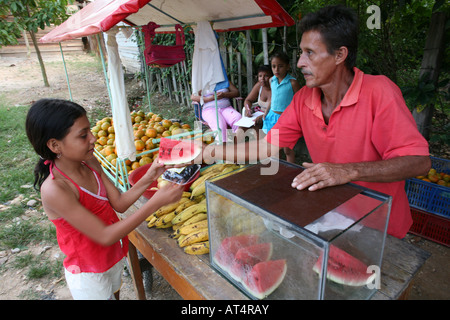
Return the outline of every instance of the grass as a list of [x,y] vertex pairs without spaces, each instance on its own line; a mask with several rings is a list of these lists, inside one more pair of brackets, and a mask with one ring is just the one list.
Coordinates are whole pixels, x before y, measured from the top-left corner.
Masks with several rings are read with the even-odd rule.
[[[0,95],[0,148],[3,152],[0,152],[0,202],[3,206],[0,216],[0,251],[18,248],[26,252],[25,255],[18,255],[13,257],[11,264],[14,268],[22,269],[26,268],[26,275],[28,279],[36,279],[44,277],[62,277],[62,260],[51,260],[41,255],[35,256],[26,250],[31,246],[36,245],[40,246],[51,245],[57,245],[55,229],[40,209],[31,216],[25,214],[30,208],[25,204],[32,199],[39,200],[40,194],[32,187],[34,180],[33,170],[38,158],[27,139],[25,132],[25,118],[29,107],[21,106],[12,106],[6,102],[6,98]],[[3,264],[0,271],[4,271],[9,267]],[[21,200],[14,204],[11,202],[16,198]]]

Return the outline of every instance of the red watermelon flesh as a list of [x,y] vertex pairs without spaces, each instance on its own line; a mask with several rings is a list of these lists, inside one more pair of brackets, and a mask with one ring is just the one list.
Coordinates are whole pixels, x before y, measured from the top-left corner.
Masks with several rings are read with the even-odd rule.
[[[337,283],[350,286],[362,286],[372,282],[376,275],[373,273],[367,273],[367,265],[361,261],[344,251],[334,246],[330,246],[327,270],[327,278]],[[322,254],[314,265],[313,270],[319,274],[321,274],[321,270],[323,254]]]
[[167,138],[161,138],[159,148],[159,161],[167,165],[173,165],[177,164],[188,163],[195,159],[201,152],[202,148],[193,141],[189,139],[175,140]]
[[259,238],[257,235],[242,235],[238,236],[228,237],[222,241],[220,246],[215,254],[213,258],[216,263],[224,270],[228,272],[234,260],[234,258],[239,249],[253,245],[257,243]]
[[248,292],[255,297],[259,299],[263,299],[272,293],[282,282],[286,274],[287,269],[286,260],[283,259],[279,260],[273,260],[261,262],[256,264],[252,269],[246,278],[242,283]]
[[252,269],[253,266],[260,262],[267,261],[271,258],[272,254],[272,243],[261,243],[242,248],[237,251],[230,269],[230,274],[235,280],[239,281],[243,280]]

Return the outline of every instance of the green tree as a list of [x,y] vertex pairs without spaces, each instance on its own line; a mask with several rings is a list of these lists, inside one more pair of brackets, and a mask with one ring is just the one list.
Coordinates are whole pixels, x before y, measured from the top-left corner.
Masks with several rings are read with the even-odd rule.
[[[26,31],[30,34],[40,65],[45,87],[49,87],[48,81],[43,60],[40,52],[35,34],[39,29],[43,29],[51,24],[59,25],[68,18],[66,11],[68,0],[0,0],[0,15],[2,18],[0,21],[0,47],[7,45],[17,44],[19,39],[22,35],[22,31]],[[14,16],[12,20],[5,18],[10,15]]]

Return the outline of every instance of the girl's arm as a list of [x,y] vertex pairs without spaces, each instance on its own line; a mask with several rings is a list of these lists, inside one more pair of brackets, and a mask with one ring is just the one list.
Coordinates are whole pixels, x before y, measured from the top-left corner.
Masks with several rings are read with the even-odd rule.
[[169,185],[157,191],[152,198],[147,201],[144,206],[130,216],[111,225],[107,225],[100,219],[80,204],[76,195],[70,187],[64,182],[54,182],[54,183],[43,185],[41,192],[42,201],[47,214],[65,219],[68,223],[95,242],[105,246],[112,245],[132,231],[150,215],[159,208],[164,205],[178,201],[181,197],[184,187],[175,184]]
[[173,167],[174,166],[166,166],[158,161],[158,158],[156,158],[148,170],[136,184],[127,191],[122,193],[117,189],[111,181],[102,170],[101,173],[102,180],[106,188],[109,201],[114,210],[121,213],[126,211],[145,191],[166,169]]
[[293,89],[294,94],[301,89],[301,87],[299,83],[296,79],[292,79],[290,80],[291,84],[291,85]]
[[251,107],[253,102],[257,101],[260,85],[259,83],[256,83],[249,94],[248,95],[245,99],[244,102],[244,107],[246,111],[246,116],[251,116]]

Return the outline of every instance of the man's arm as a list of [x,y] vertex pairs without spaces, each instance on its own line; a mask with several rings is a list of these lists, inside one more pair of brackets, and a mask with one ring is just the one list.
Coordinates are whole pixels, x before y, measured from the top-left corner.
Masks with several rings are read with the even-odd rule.
[[302,173],[295,177],[291,186],[300,190],[307,188],[311,191],[317,190],[326,187],[344,184],[353,181],[380,182],[391,182],[404,180],[419,175],[425,175],[431,167],[431,161],[429,156],[402,156],[391,159],[371,162],[347,163],[343,164],[327,163],[317,163],[319,164],[305,163],[301,164],[306,168]]
[[246,142],[234,144],[232,143],[227,143],[220,145],[206,145],[203,150],[203,159],[205,163],[211,164],[219,160],[230,161],[234,163],[241,163],[241,164],[265,159],[273,156],[277,157],[280,148],[267,142],[265,138],[258,140],[253,140]]

